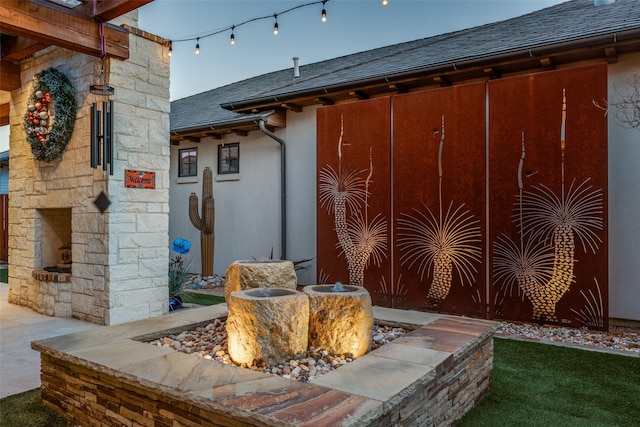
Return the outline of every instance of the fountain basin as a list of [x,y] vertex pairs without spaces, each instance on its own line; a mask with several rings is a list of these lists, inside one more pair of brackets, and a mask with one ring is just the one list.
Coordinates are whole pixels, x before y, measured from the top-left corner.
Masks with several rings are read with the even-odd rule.
[[276,288],[291,289],[295,290],[297,286],[297,278],[294,267],[293,262],[285,260],[267,260],[263,261],[253,260],[239,260],[233,262],[228,268],[226,272],[225,293],[226,299],[234,291],[259,288]]
[[371,348],[372,339],[373,315],[370,294],[364,287],[345,285],[336,291],[335,285],[316,285],[304,287],[304,293],[309,297],[309,345],[322,348],[332,354],[345,354],[349,353],[354,357],[359,357],[367,353]]
[[234,291],[227,297],[228,313],[227,324],[228,346],[229,355],[235,363],[251,365],[255,361],[259,363],[264,362],[272,364],[287,358],[294,359],[296,355],[306,353],[308,345],[309,310],[309,298],[301,292],[289,289],[260,288]]

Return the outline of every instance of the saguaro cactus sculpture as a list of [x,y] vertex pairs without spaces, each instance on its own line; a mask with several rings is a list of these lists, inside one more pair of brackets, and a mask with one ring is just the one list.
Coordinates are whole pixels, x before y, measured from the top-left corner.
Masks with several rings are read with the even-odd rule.
[[198,215],[198,197],[195,193],[191,193],[189,200],[189,216],[192,223],[200,232],[202,275],[207,276],[213,275],[214,252],[215,234],[214,230],[215,216],[215,202],[213,196],[212,170],[207,166],[203,171],[202,210],[202,215]]

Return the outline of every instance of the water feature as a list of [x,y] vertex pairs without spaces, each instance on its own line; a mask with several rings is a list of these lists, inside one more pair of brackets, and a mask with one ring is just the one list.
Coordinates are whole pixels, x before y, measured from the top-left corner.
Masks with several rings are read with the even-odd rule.
[[344,285],[340,281],[332,285],[317,285],[305,287],[304,292],[309,298],[309,345],[321,348],[335,354],[349,354],[353,357],[359,357],[367,353],[371,348],[371,332],[373,325],[373,315],[370,295],[366,289],[360,286]]
[[299,354],[306,353],[308,345],[309,310],[309,300],[305,294],[296,290],[275,288],[259,288],[231,292],[227,299],[228,310],[227,329],[229,354],[234,363],[252,365],[254,361],[270,363],[275,363],[285,358],[293,359]]

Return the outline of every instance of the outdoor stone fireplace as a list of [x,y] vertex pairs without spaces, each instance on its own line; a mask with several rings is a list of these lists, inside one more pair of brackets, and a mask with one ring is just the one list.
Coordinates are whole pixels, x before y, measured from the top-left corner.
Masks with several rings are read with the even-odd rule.
[[[109,325],[163,315],[168,312],[168,274],[169,244],[168,231],[169,141],[169,60],[163,39],[136,29],[137,13],[130,13],[110,22],[129,36],[128,59],[100,58],[57,47],[41,50],[20,63],[21,87],[10,92],[10,118],[9,237],[9,302],[29,307],[40,313],[52,316],[77,318],[99,324]],[[77,107],[71,137],[60,156],[50,161],[37,160],[23,124],[36,76],[50,68],[62,73],[72,86]],[[108,97],[89,92],[89,86],[96,84],[98,75],[116,91],[113,97],[113,171],[91,168],[91,108],[94,103],[101,105]],[[148,171],[156,177],[152,188],[132,188],[125,184],[127,170]],[[109,201],[104,205],[95,202],[101,196]]]

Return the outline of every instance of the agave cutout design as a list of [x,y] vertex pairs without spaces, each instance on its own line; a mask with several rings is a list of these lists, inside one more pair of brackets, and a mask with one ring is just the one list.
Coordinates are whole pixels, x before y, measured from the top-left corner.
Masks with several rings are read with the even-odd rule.
[[476,269],[475,264],[481,262],[481,233],[478,220],[467,210],[463,210],[464,204],[454,209],[452,200],[445,214],[443,213],[442,200],[442,156],[445,138],[444,116],[443,114],[441,136],[438,157],[439,181],[439,210],[437,218],[423,201],[422,205],[426,213],[415,208],[413,209],[414,215],[402,213],[398,220],[398,246],[403,253],[400,258],[400,263],[411,268],[416,265],[422,281],[426,273],[432,275],[432,282],[427,295],[426,306],[436,308],[440,308],[452,285],[454,268],[462,285],[468,283],[471,287],[475,282]]
[[387,303],[389,307],[393,308],[400,307],[406,300],[407,290],[402,282],[402,276],[401,273],[396,284],[392,283],[387,285],[384,275],[381,279],[379,289],[374,291],[374,295]]
[[319,200],[321,207],[325,207],[330,215],[333,211],[335,229],[338,239],[337,247],[341,250],[340,255],[344,255],[348,263],[349,283],[353,285],[364,286],[364,272],[371,260],[379,267],[386,256],[387,246],[387,223],[382,214],[378,214],[370,222],[368,216],[368,208],[369,186],[373,173],[372,151],[370,148],[368,177],[363,178],[363,174],[368,171],[349,169],[343,166],[342,151],[343,145],[347,145],[343,140],[344,129],[342,116],[340,135],[337,146],[338,150],[338,172],[328,164],[319,172]]
[[[603,229],[602,189],[592,189],[589,177],[576,187],[574,179],[566,192],[564,168],[566,113],[567,109],[566,94],[563,89],[561,136],[562,169],[560,198],[546,185],[533,186],[531,191],[523,191],[522,171],[525,154],[524,132],[522,138],[522,153],[518,169],[519,194],[516,201],[513,219],[519,222],[519,246],[514,243],[505,235],[500,235],[494,245],[494,279],[502,289],[510,292],[515,283],[533,305],[532,319],[536,321],[558,322],[556,311],[556,305],[574,282],[575,238],[577,236],[585,253],[589,250],[595,253],[602,240],[595,231]],[[548,252],[549,243],[553,244],[553,253]]]
[[589,291],[589,297],[581,290],[580,292],[586,302],[584,307],[578,311],[572,308],[571,311],[577,316],[577,320],[583,324],[581,325],[591,328],[604,328],[604,306],[600,289],[599,284],[596,278],[594,278],[597,292],[597,299],[590,288]]

